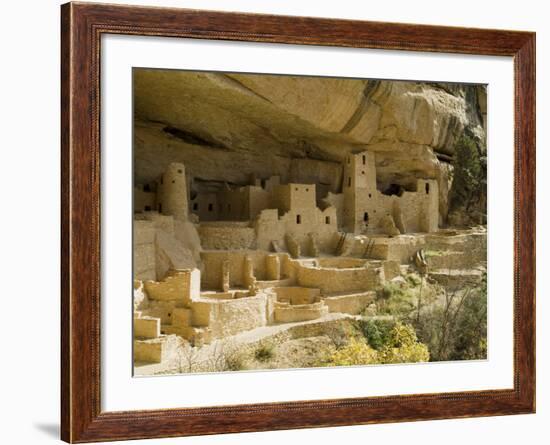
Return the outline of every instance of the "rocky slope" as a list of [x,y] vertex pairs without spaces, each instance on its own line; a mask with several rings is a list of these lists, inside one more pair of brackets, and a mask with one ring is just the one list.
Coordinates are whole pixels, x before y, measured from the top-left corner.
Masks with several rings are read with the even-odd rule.
[[247,184],[251,175],[262,178],[277,174],[285,181],[309,182],[314,180],[323,185],[326,191],[339,192],[341,185],[341,163],[347,153],[368,149],[376,152],[379,189],[383,189],[394,183],[412,188],[416,178],[436,178],[440,186],[440,209],[443,219],[447,216],[450,162],[453,158],[455,143],[463,132],[467,132],[475,141],[481,152],[485,150],[486,116],[486,87],[477,85],[285,76],[195,72],[141,69],[134,71],[135,143],[135,179],[137,183],[146,183],[159,176],[170,162],[184,162],[189,175],[195,178],[194,189],[216,188],[225,182],[236,184]]

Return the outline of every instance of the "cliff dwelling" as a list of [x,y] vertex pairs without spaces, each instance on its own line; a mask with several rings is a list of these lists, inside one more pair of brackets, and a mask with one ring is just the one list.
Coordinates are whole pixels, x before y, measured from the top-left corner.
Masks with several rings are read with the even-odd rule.
[[[408,82],[169,71],[141,69],[134,71],[135,116],[133,213],[134,303],[134,370],[137,375],[339,365],[336,358],[357,338],[378,354],[379,363],[392,362],[367,334],[369,324],[419,330],[406,317],[387,310],[389,289],[409,298],[418,320],[431,304],[435,308],[451,288],[482,289],[486,265],[485,192],[475,189],[476,202],[458,205],[452,190],[452,172],[460,172],[452,160],[464,134],[471,135],[477,151],[485,148],[485,86],[442,85]],[[422,352],[406,360],[425,361],[434,358],[429,342],[415,334],[414,349]],[[309,347],[323,352],[306,353]]]

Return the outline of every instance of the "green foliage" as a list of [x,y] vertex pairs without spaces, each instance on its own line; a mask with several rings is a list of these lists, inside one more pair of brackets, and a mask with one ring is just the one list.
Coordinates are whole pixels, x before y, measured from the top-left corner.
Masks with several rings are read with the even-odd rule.
[[428,345],[432,361],[460,360],[483,359],[487,357],[487,298],[486,275],[480,286],[467,288],[451,293],[444,293],[444,302],[426,309],[414,324],[419,340]]
[[481,168],[479,153],[473,140],[464,134],[458,141],[455,147],[455,157],[453,161],[453,183],[451,191],[452,199],[462,203],[466,203],[473,191],[479,187]]
[[468,298],[465,302],[462,309],[457,318],[456,336],[450,356],[450,360],[471,359],[477,359],[486,358],[487,354],[487,291],[486,276],[485,274],[481,287]]
[[351,325],[342,323],[332,323],[327,325],[324,330],[324,335],[328,336],[332,343],[333,343],[334,347],[338,349],[348,345],[350,339],[357,335],[356,328],[354,324]]
[[395,320],[378,320],[372,319],[370,320],[364,320],[360,321],[360,327],[364,337],[370,346],[377,350],[381,350],[390,340],[390,335],[391,331],[395,325]]
[[415,319],[420,301],[424,305],[428,304],[434,301],[438,290],[435,286],[429,283],[416,274],[410,274],[405,277],[405,282],[387,282],[382,289],[378,291],[377,302],[378,313],[384,315],[392,315],[402,320],[407,323],[411,322]]
[[424,362],[429,360],[429,352],[426,346],[418,342],[414,328],[399,322],[377,320],[365,322],[362,327],[365,337],[361,338],[352,337],[346,346],[334,351],[324,364],[330,366],[341,366],[375,364]]
[[[472,138],[463,133],[455,147],[455,155],[453,161],[453,180],[449,196],[450,208],[453,210],[459,209],[468,210],[475,204],[479,204],[486,201],[481,197],[484,193],[486,181],[486,172],[478,148]],[[482,213],[487,213],[484,208]]]
[[409,286],[417,286],[421,284],[421,278],[419,275],[413,273],[406,275],[406,282],[407,282]]
[[401,316],[410,313],[415,308],[415,292],[413,288],[406,283],[398,283],[390,282],[385,284],[383,288],[378,293],[377,305],[380,314],[393,315],[397,315]]
[[271,343],[263,343],[258,346],[259,347],[255,350],[254,355],[256,359],[257,360],[261,362],[266,362],[270,360],[274,357],[275,349],[274,345]]
[[436,257],[442,256],[444,253],[443,251],[439,250],[425,250],[424,252],[425,258]]
[[413,327],[409,325],[405,325],[398,322],[390,332],[389,341],[380,352],[380,359],[381,363],[407,363],[424,362],[429,361],[430,357],[429,351],[426,345],[419,343],[415,331]]
[[246,362],[245,358],[243,354],[238,354],[230,354],[225,357],[225,365],[223,369],[225,371],[238,371],[246,369]]
[[339,366],[362,365],[380,363],[377,351],[370,347],[368,343],[361,339],[351,338],[348,345],[335,351],[325,364],[329,366]]
[[[487,299],[486,276],[480,285],[475,285],[451,292],[414,274],[409,274],[402,282],[389,282],[379,291],[376,303],[379,314],[391,316],[395,320],[413,328],[419,342],[427,346],[432,361],[482,359],[487,356]],[[379,320],[359,321],[362,333],[369,345],[379,352],[391,341],[389,337],[395,322]],[[399,356],[398,350],[381,360],[388,363],[397,363],[401,360],[417,361],[423,358],[425,351],[415,346],[408,346],[405,358]]]

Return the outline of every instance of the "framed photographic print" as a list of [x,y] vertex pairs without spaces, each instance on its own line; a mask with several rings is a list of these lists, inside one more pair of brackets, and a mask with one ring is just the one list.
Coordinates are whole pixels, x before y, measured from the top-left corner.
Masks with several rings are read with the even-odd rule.
[[527,413],[535,409],[535,33],[144,7],[70,3],[62,5],[62,439],[70,443]]

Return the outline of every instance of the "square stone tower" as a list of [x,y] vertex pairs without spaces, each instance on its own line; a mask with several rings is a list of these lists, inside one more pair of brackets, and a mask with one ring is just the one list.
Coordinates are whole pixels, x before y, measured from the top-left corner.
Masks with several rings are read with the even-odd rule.
[[279,185],[274,187],[272,200],[275,207],[279,210],[279,214],[283,214],[291,210],[312,210],[316,208],[316,188],[315,184],[305,184],[289,183],[291,184]]
[[344,169],[343,184],[344,202],[343,223],[346,230],[356,233],[373,219],[377,204],[376,201],[377,193],[376,178],[375,155],[373,152],[364,151],[356,154],[349,154],[344,161]]

